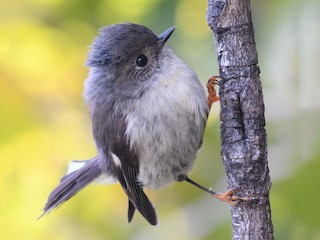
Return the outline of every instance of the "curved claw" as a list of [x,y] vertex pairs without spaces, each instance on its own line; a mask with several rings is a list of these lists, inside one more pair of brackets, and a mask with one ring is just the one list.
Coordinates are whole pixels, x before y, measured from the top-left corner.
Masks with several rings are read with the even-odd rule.
[[218,193],[214,194],[215,197],[222,201],[226,202],[230,205],[232,206],[236,206],[237,205],[239,201],[251,201],[256,199],[260,197],[258,196],[248,196],[244,197],[234,196],[233,193],[239,189],[237,188],[233,189],[228,190],[226,193]]
[[220,200],[225,202],[232,206],[236,206],[238,204],[239,198],[239,197],[233,195],[234,193],[237,189],[231,189],[226,192],[224,193],[216,193],[214,196]]
[[219,80],[217,80],[221,78],[218,76],[211,76],[208,81],[206,87],[207,85],[208,95],[208,103],[210,108],[213,103],[219,101],[220,99],[215,89],[215,85],[220,85],[220,81]]

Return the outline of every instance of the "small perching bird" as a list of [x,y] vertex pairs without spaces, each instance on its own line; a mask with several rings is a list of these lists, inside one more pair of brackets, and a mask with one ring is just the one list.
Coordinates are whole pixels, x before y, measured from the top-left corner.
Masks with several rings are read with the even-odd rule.
[[209,109],[209,105],[204,88],[193,71],[167,47],[166,43],[176,27],[170,28],[158,36],[146,27],[130,23],[124,23],[103,27],[94,41],[87,61],[90,71],[85,83],[84,98],[89,108],[92,122],[92,131],[97,150],[97,156],[87,161],[74,161],[75,169],[62,178],[58,186],[52,191],[44,208],[42,216],[66,201],[90,183],[103,179],[110,183],[119,182],[128,197],[128,220],[131,221],[136,208],[150,224],[156,225],[158,221],[156,211],[142,189],[147,188],[153,189],[162,188],[175,181],[187,181],[199,187],[221,199],[227,201],[232,194],[222,195],[211,192],[192,181],[187,176],[194,164],[197,152],[201,146]]

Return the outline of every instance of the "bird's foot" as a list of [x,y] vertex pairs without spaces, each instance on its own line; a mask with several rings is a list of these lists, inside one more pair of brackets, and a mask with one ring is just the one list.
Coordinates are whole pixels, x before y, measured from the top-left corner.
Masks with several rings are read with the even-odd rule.
[[241,197],[233,195],[237,188],[236,189],[232,189],[227,191],[228,192],[222,193],[214,193],[216,194],[212,195],[220,200],[225,202],[232,206],[236,206],[239,202],[240,201],[251,201],[256,199],[258,198],[254,196],[242,197]]
[[208,81],[206,87],[207,85],[208,95],[208,103],[210,108],[213,103],[219,101],[220,99],[220,98],[217,94],[215,87],[216,85],[220,85],[220,80],[219,82],[220,77],[218,76],[211,76]]

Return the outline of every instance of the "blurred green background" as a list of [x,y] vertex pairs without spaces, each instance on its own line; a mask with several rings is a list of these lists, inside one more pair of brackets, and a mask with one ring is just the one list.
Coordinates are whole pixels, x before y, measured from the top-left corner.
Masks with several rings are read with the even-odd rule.
[[[205,19],[207,1],[203,0],[82,0],[74,1],[52,0],[2,0],[0,4],[0,207],[0,239],[91,239],[231,239],[229,207],[186,183],[175,184],[168,189],[147,192],[159,212],[160,226],[152,227],[137,213],[131,224],[126,223],[127,200],[119,185],[89,187],[51,214],[37,221],[48,195],[64,173],[70,159],[85,160],[95,154],[88,111],[82,100],[83,82],[88,71],[84,64],[89,46],[99,28],[105,25],[127,21],[146,25],[158,34],[174,24],[178,26],[169,43],[173,50],[195,70],[204,84],[210,75],[218,73],[215,51],[212,36]],[[320,165],[320,123],[320,5],[318,0],[276,0],[262,1],[252,0],[252,8],[266,110],[270,172],[273,183],[271,194],[272,214],[276,239],[320,239],[319,201]],[[224,172],[219,152],[219,104],[215,104],[211,113],[206,133],[204,146],[199,155],[192,177],[200,183],[219,191],[226,191]]]

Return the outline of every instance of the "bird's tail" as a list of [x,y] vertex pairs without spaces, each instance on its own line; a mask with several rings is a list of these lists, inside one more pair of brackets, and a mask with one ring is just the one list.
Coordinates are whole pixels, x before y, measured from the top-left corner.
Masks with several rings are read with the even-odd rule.
[[71,172],[62,178],[59,184],[50,194],[43,210],[42,215],[37,219],[39,219],[43,216],[48,213],[55,208],[59,206],[69,199],[81,190],[100,176],[102,172],[100,167],[99,162],[97,157],[94,158],[87,161],[73,161],[82,167]]

